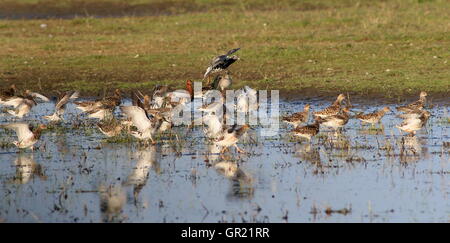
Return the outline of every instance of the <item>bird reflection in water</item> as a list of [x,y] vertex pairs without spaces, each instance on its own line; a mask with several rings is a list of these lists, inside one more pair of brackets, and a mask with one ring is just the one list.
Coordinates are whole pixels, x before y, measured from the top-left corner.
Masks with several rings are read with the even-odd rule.
[[254,191],[253,180],[250,174],[247,173],[238,166],[235,162],[226,161],[222,161],[215,164],[214,167],[218,173],[222,175],[226,178],[230,180],[232,184],[231,185],[230,191],[227,196],[228,198],[247,199],[251,199],[254,195]]
[[207,145],[208,150],[205,157],[205,162],[211,164],[219,160],[221,156],[220,151],[221,153],[221,148],[215,144],[211,144]]
[[347,136],[341,133],[329,133],[326,140],[324,144],[326,148],[330,149],[349,150],[351,146],[350,140],[349,140]]
[[109,186],[100,185],[99,189],[100,205],[100,209],[102,217],[102,222],[123,222],[126,216],[122,215],[124,205],[126,204],[126,195],[121,185],[119,184],[113,184]]
[[304,160],[313,164],[317,164],[317,165],[321,164],[321,160],[320,153],[318,147],[310,144],[296,144],[295,147],[295,157],[299,157],[302,160]]
[[400,162],[405,163],[415,162],[419,160],[422,156],[426,154],[427,150],[426,148],[422,146],[420,139],[415,136],[409,136],[409,135],[401,138],[400,145]]
[[35,161],[32,154],[20,153],[19,153],[17,158],[15,159],[14,164],[16,168],[16,172],[15,175],[12,180],[12,183],[17,184],[25,184],[27,183],[36,176],[41,179],[44,180],[47,178],[44,174],[41,165],[35,162]]
[[135,204],[137,201],[137,199],[140,192],[146,184],[148,180],[149,176],[150,169],[154,169],[156,173],[160,174],[160,168],[157,157],[157,152],[156,147],[157,146],[153,145],[147,148],[143,148],[135,152],[135,158],[138,158],[138,160],[130,175],[128,177],[124,184],[126,186],[133,186],[133,193]]

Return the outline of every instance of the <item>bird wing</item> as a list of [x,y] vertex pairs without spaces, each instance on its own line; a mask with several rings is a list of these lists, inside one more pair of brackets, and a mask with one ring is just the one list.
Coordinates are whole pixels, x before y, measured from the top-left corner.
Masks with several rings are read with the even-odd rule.
[[137,127],[139,131],[143,132],[151,127],[152,125],[151,121],[148,118],[145,111],[141,108],[136,106],[120,106],[121,111],[125,114],[130,118],[131,118],[133,125]]
[[406,120],[411,119],[418,119],[420,116],[420,114],[416,113],[408,113],[404,114],[400,114],[396,116],[398,117]]
[[55,108],[56,111],[60,111],[71,99],[75,99],[79,97],[78,96],[77,92],[68,92],[56,103]]
[[15,124],[10,124],[2,125],[2,127],[14,130],[16,133],[19,141],[22,141],[29,138],[33,136],[33,134],[31,130],[29,128],[28,124],[24,123],[13,123]]
[[80,94],[79,91],[76,91],[72,92],[72,93],[69,98],[71,100],[73,100],[78,99]]
[[25,98],[18,97],[14,97],[10,99],[9,99],[2,103],[5,106],[13,106],[15,108],[19,106],[19,105],[23,103],[24,99]]
[[188,91],[184,90],[176,90],[172,92],[166,94],[166,96],[170,98],[170,102],[175,102],[184,103],[190,100],[191,100],[191,95]]
[[50,99],[43,95],[35,92],[31,92],[28,94],[34,98],[36,98],[42,100],[44,102],[50,102]]

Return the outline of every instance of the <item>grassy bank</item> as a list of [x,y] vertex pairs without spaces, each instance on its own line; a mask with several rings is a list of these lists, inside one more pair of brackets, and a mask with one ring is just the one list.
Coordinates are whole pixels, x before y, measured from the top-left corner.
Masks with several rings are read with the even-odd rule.
[[[173,1],[170,6],[161,5],[159,14],[148,13],[141,17],[95,18],[88,15],[102,16],[90,8],[85,16],[68,19],[56,19],[0,20],[0,83],[5,84],[13,83],[46,92],[57,90],[76,89],[90,93],[100,92],[107,88],[119,87],[124,89],[149,88],[159,82],[181,87],[186,79],[200,80],[205,69],[212,57],[234,47],[242,47],[238,54],[242,59],[231,67],[235,82],[233,87],[238,88],[244,85],[265,89],[298,90],[299,94],[321,94],[343,92],[361,95],[374,94],[386,96],[409,95],[424,89],[433,94],[448,95],[450,91],[450,3],[446,1],[326,1],[253,1],[243,4],[238,1]],[[0,3],[0,9],[8,8],[26,13],[26,7],[70,12],[73,4],[81,1],[60,1],[55,6],[51,1],[21,0],[15,1],[16,7],[7,1]],[[131,8],[140,4],[162,4],[154,1],[134,0],[127,3]],[[113,0],[102,0],[103,4],[121,2]]]

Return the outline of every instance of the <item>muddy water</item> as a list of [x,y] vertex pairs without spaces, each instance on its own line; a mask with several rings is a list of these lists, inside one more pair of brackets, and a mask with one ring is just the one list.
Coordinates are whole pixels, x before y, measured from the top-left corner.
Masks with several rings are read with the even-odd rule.
[[[239,146],[247,151],[248,155],[240,155],[233,152],[220,156],[207,145],[201,127],[188,132],[185,128],[174,128],[181,142],[177,143],[175,137],[164,136],[157,146],[143,148],[135,142],[123,141],[108,141],[69,104],[66,114],[65,128],[52,129],[44,133],[36,151],[18,153],[16,148],[7,146],[0,149],[0,221],[9,222],[448,222],[450,218],[450,189],[449,148],[443,144],[450,141],[449,106],[437,104],[431,109],[432,115],[427,126],[414,137],[404,137],[394,126],[401,121],[392,113],[383,118],[384,130],[361,126],[358,120],[351,119],[342,135],[338,136],[324,129],[311,143],[291,139],[287,134],[290,128],[283,124],[279,136],[247,138]],[[25,120],[34,121],[40,117],[51,113],[52,104],[39,104]],[[306,101],[281,102],[281,112],[301,110]],[[365,102],[360,104],[354,103],[353,111],[374,110],[382,107]],[[1,144],[15,140],[12,133],[1,130]],[[320,100],[309,100],[314,110],[328,104]],[[3,114],[0,118],[2,124],[15,120]],[[82,122],[78,128],[73,128],[72,124]],[[257,130],[251,130],[249,134],[257,134]]]

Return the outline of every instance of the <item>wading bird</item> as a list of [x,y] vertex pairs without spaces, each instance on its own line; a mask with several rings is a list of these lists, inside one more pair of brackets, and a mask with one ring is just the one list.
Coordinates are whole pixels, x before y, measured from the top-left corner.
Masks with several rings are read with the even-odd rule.
[[236,144],[239,140],[246,132],[250,127],[250,126],[246,124],[237,129],[237,125],[235,125],[226,131],[222,136],[217,139],[214,143],[215,144],[222,147],[221,153],[225,152],[230,146],[234,146],[239,153],[245,153],[245,151],[239,148]]
[[120,89],[116,89],[113,96],[107,97],[103,99],[99,99],[94,101],[88,101],[74,102],[77,106],[75,107],[83,112],[87,112],[91,114],[93,114],[103,109],[115,107],[120,105],[122,97]]
[[427,93],[423,91],[420,93],[419,100],[405,106],[400,106],[396,108],[397,110],[397,111],[409,113],[407,112],[414,112],[414,110],[422,110],[426,102],[426,99]]
[[208,78],[207,86],[208,85],[210,84],[210,74],[213,74],[222,71],[226,69],[232,64],[240,58],[235,55],[231,56],[233,54],[239,50],[241,49],[239,48],[229,50],[226,54],[218,56],[213,59],[212,60],[206,71],[203,79]]
[[431,113],[425,110],[423,110],[418,117],[414,117],[405,119],[400,125],[396,125],[397,128],[403,131],[408,133],[410,135],[415,135],[416,131],[417,131],[424,127],[424,126],[428,120],[431,115]]
[[309,118],[309,114],[310,106],[309,104],[306,104],[304,108],[303,112],[299,112],[292,114],[288,116],[283,117],[282,120],[283,121],[296,127],[301,124],[303,123],[307,123]]
[[15,123],[11,124],[1,125],[0,127],[14,130],[16,132],[18,140],[12,143],[20,149],[24,149],[29,148],[33,151],[33,146],[39,139],[41,135],[42,130],[46,129],[47,127],[46,126],[42,124],[32,131],[30,129],[28,124],[24,123]]
[[157,131],[161,123],[161,119],[153,118],[149,119],[144,109],[140,107],[136,106],[120,106],[121,111],[128,117],[131,118],[132,123],[139,131],[130,131],[131,135],[141,140],[147,141],[151,140],[152,144],[156,143],[153,138],[153,136]]
[[7,110],[8,113],[16,117],[21,118],[22,118],[30,112],[33,107],[37,105],[36,101],[34,100],[32,96],[28,95],[24,96],[17,96],[11,98],[2,104],[8,106],[12,106],[16,109],[12,110]]
[[330,106],[320,111],[315,112],[313,113],[315,117],[318,117],[325,118],[329,116],[337,115],[340,112],[342,104],[341,104],[344,99],[345,99],[345,95],[344,94],[340,94],[337,98],[335,102]]
[[381,120],[386,113],[391,111],[389,107],[384,107],[384,108],[376,112],[371,113],[367,114],[359,114],[355,117],[360,120],[364,123],[369,123],[373,126],[375,124],[380,123]]
[[294,136],[302,137],[307,139],[311,142],[311,138],[319,133],[320,124],[318,120],[314,120],[316,121],[312,124],[299,127],[300,126],[295,127],[291,132]]
[[342,110],[342,114],[333,115],[327,116],[323,118],[319,117],[317,117],[318,122],[319,120],[320,125],[324,125],[324,126],[333,128],[336,131],[341,130],[343,126],[345,126],[348,122],[350,117],[349,114],[350,111],[349,108],[345,107]]
[[70,101],[73,100],[77,99],[79,96],[79,92],[73,91],[72,91],[64,93],[62,96],[61,95],[55,105],[55,111],[52,115],[48,116],[44,116],[44,118],[52,122],[57,122],[62,120],[62,117],[65,111],[66,104]]

